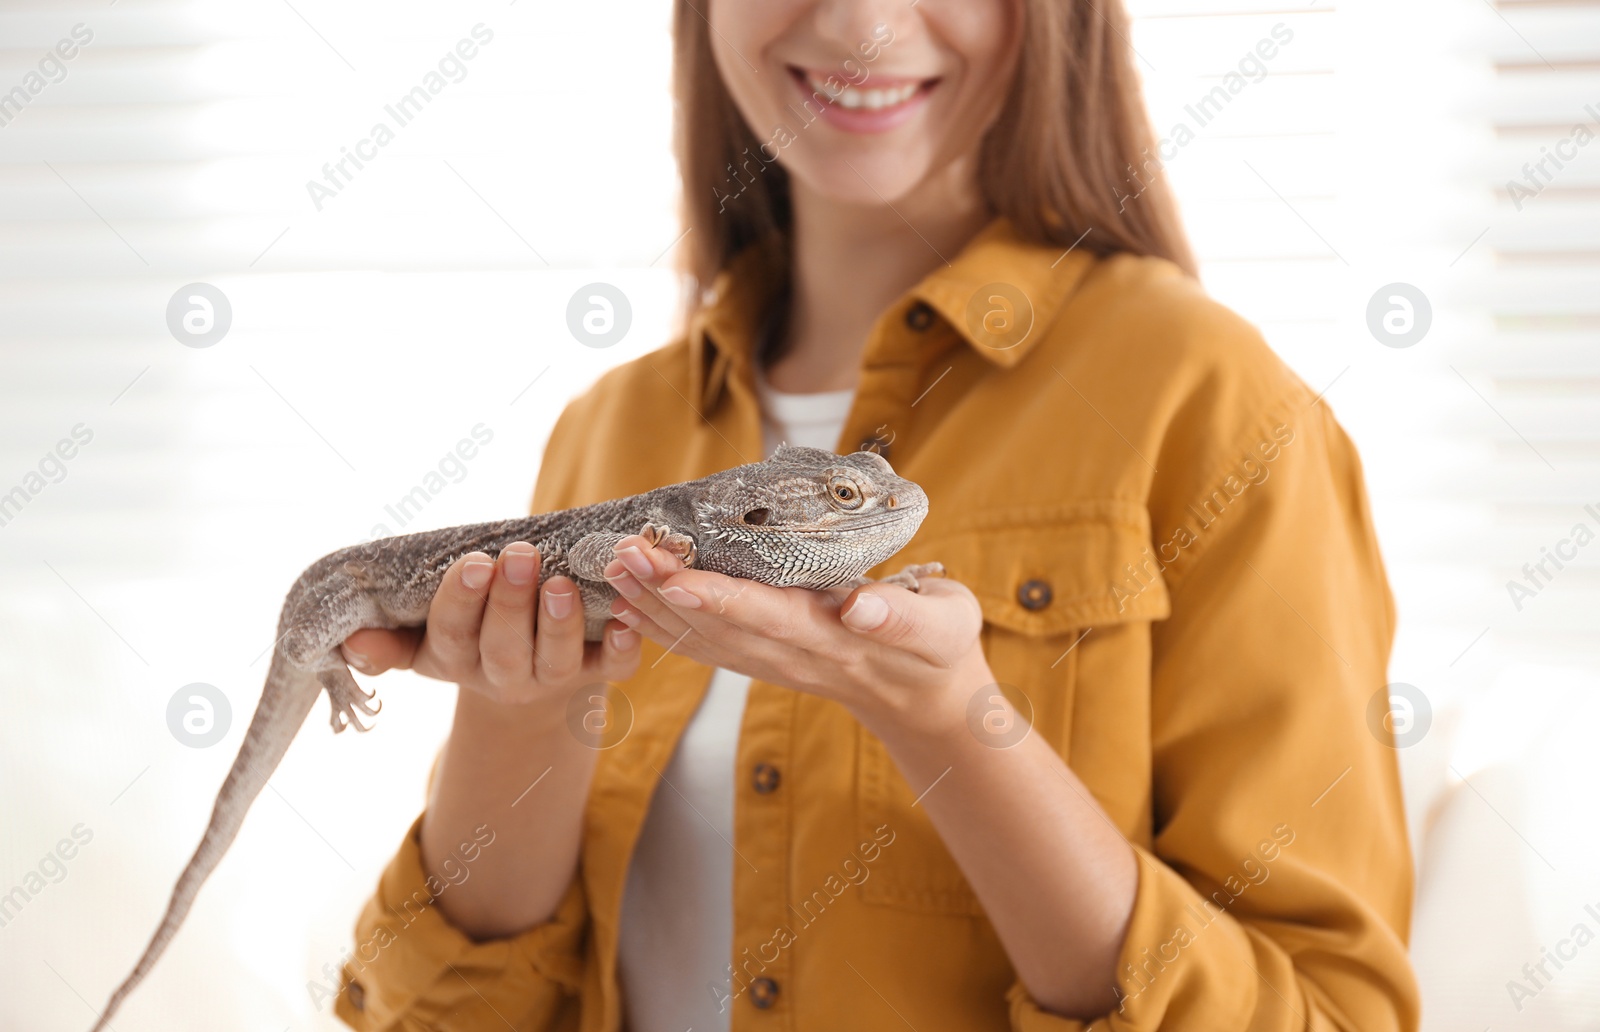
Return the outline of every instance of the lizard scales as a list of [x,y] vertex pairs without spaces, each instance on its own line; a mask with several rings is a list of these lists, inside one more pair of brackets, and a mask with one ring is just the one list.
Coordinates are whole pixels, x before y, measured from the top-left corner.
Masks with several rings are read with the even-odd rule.
[[[457,559],[476,550],[493,557],[514,541],[534,543],[541,556],[540,583],[557,573],[573,578],[583,602],[586,640],[599,640],[616,593],[602,576],[618,540],[641,533],[694,567],[777,586],[819,589],[868,583],[864,572],[893,556],[912,538],[927,513],[928,501],[920,486],[895,475],[887,460],[872,451],[841,455],[815,448],[781,445],[769,459],[632,496],[523,518],[454,527],[387,538],[329,553],[303,571],[285,598],[264,689],[241,748],[223,783],[201,842],[176,882],[165,913],[134,969],[113,993],[93,1029],[100,1032],[155,964],[179,929],[202,885],[238,834],[248,809],[268,781],[320,694],[328,693],[333,731],[369,729],[358,718],[378,713],[373,694],[360,688],[343,660],[339,645],[358,629],[421,626],[444,574]],[[884,579],[917,590],[917,577],[941,574],[939,564],[923,564]]]

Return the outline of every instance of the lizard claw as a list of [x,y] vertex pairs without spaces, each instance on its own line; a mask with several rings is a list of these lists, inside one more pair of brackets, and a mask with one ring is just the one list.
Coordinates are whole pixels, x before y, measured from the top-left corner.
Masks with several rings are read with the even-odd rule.
[[357,714],[373,717],[381,711],[381,701],[375,701],[375,691],[367,691],[362,689],[342,662],[338,668],[319,672],[317,676],[319,681],[328,694],[331,708],[330,725],[335,733],[340,733],[352,726],[360,733],[371,729],[372,724],[363,724]]
[[695,540],[687,534],[673,533],[669,527],[646,522],[640,532],[654,547],[658,547],[678,557],[686,569],[694,567],[697,556],[697,548]]
[[697,557],[697,547],[694,539],[686,535],[678,534],[672,534],[665,537],[657,546],[678,557],[685,568],[693,568]]
[[844,587],[853,588],[873,583],[897,585],[915,593],[920,591],[921,579],[945,576],[945,570],[941,562],[910,564],[896,573],[877,580],[863,576],[855,578]]
[[371,725],[365,725],[349,711],[335,709],[330,722],[335,733],[342,733],[346,728],[353,727],[359,732],[363,733],[371,729]]

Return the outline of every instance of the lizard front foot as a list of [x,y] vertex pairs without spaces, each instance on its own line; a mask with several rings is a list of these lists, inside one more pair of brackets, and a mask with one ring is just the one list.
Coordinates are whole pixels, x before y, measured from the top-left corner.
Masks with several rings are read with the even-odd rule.
[[677,556],[686,568],[693,568],[698,553],[694,539],[690,536],[671,532],[669,527],[646,522],[640,534],[655,546]]
[[920,591],[920,579],[945,576],[945,571],[941,562],[925,563],[908,565],[895,574],[876,580],[863,576],[858,577],[842,586],[851,589],[872,583],[897,585],[915,593]]

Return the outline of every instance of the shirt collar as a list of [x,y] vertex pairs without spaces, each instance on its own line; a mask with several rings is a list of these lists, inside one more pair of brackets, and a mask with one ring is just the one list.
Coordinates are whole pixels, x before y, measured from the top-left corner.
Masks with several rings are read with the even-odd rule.
[[[999,368],[1012,368],[1038,343],[1097,258],[1077,245],[1042,244],[1021,238],[1008,219],[998,216],[977,233],[949,263],[931,272],[890,309],[901,316],[920,303],[930,307],[963,341]],[[750,363],[764,311],[779,285],[758,247],[750,246],[736,255],[714,281],[689,327],[690,402],[704,414],[715,406],[730,377]]]

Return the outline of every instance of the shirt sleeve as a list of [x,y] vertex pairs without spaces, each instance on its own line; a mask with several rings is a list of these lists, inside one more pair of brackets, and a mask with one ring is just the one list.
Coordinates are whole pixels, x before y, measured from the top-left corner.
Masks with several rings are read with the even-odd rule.
[[1414,1030],[1419,1020],[1419,996],[1407,955],[1413,872],[1393,741],[1382,715],[1387,711],[1386,669],[1394,628],[1393,602],[1380,560],[1356,450],[1323,402],[1301,386],[1245,435],[1227,435],[1237,446],[1185,506],[1187,523],[1171,520],[1157,545],[1172,599],[1171,616],[1152,627],[1151,728],[1153,750],[1151,847],[1138,846],[1137,894],[1117,965],[1118,1007],[1092,1023],[1066,1019],[1041,1009],[1018,982],[1008,994],[1012,1027],[1020,1032],[1077,1032],[1084,1029]]
[[582,878],[574,878],[551,919],[513,937],[474,942],[442,916],[434,905],[434,897],[449,890],[449,882],[426,874],[421,863],[418,817],[380,880],[378,890],[365,906],[356,926],[356,946],[344,967],[345,985],[336,1002],[336,1013],[347,1025],[359,1030],[473,1030],[503,1027],[507,1021],[517,1029],[557,1029],[574,1010],[581,978],[587,910]]

